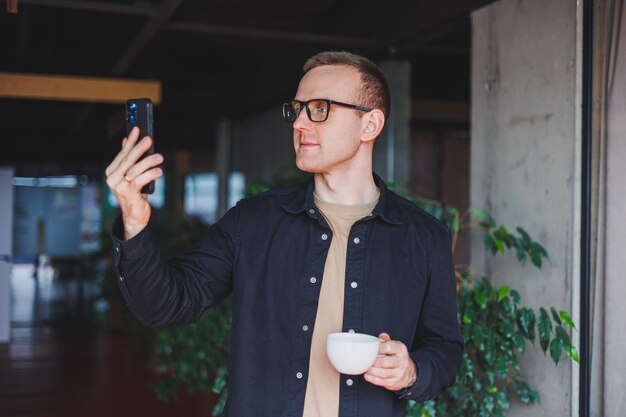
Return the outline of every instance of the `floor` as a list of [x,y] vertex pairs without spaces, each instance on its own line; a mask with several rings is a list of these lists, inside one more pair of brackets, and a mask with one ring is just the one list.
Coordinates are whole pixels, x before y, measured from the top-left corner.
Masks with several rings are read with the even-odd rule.
[[88,320],[81,320],[76,308],[78,304],[67,288],[55,288],[54,278],[48,282],[32,276],[33,269],[17,267],[13,275],[12,320],[11,343],[0,344],[0,417],[109,417],[170,417],[209,417],[217,397],[210,393],[183,395],[179,402],[163,402],[156,399],[149,386],[155,378],[145,367],[146,359],[144,354],[133,351],[131,340],[125,332]]

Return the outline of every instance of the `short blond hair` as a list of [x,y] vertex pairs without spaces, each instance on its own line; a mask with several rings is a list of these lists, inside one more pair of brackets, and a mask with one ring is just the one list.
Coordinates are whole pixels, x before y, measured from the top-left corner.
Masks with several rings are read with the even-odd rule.
[[389,117],[390,107],[390,93],[388,83],[380,67],[371,60],[363,56],[344,51],[323,51],[307,59],[303,67],[305,73],[314,68],[327,65],[344,65],[356,68],[361,77],[361,87],[359,93],[359,98],[360,102],[355,104],[373,109],[380,109],[387,119]]

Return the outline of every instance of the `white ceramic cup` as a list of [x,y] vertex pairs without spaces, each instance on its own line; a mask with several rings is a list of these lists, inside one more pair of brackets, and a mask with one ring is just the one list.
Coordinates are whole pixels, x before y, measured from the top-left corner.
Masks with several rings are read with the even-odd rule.
[[332,365],[342,374],[355,375],[361,374],[368,370],[372,365],[377,357],[380,343],[378,337],[366,334],[358,333],[339,332],[328,334],[326,348],[328,357]]

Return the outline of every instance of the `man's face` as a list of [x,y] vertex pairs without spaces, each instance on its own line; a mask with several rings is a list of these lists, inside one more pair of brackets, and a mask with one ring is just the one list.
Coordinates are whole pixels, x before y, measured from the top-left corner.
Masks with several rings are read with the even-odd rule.
[[[331,105],[327,120],[323,122],[314,122],[309,119],[304,108],[293,124],[294,132],[294,144],[296,156],[296,165],[303,171],[314,173],[324,173],[337,172],[350,169],[361,144],[361,119],[355,110],[337,105]],[[357,102],[359,89],[361,84],[359,73],[353,67],[332,65],[317,67],[306,73],[300,83],[295,98],[296,100],[305,101],[313,99],[329,99],[351,104],[362,104]]]

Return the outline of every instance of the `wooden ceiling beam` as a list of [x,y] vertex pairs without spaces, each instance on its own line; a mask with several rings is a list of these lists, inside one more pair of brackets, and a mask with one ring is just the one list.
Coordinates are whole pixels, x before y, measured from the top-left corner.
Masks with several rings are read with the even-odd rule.
[[0,72],[0,97],[47,100],[74,101],[97,103],[124,103],[128,98],[139,97],[148,97],[156,104],[161,103],[162,87],[160,81],[110,78],[84,77],[71,76],[5,73]]

